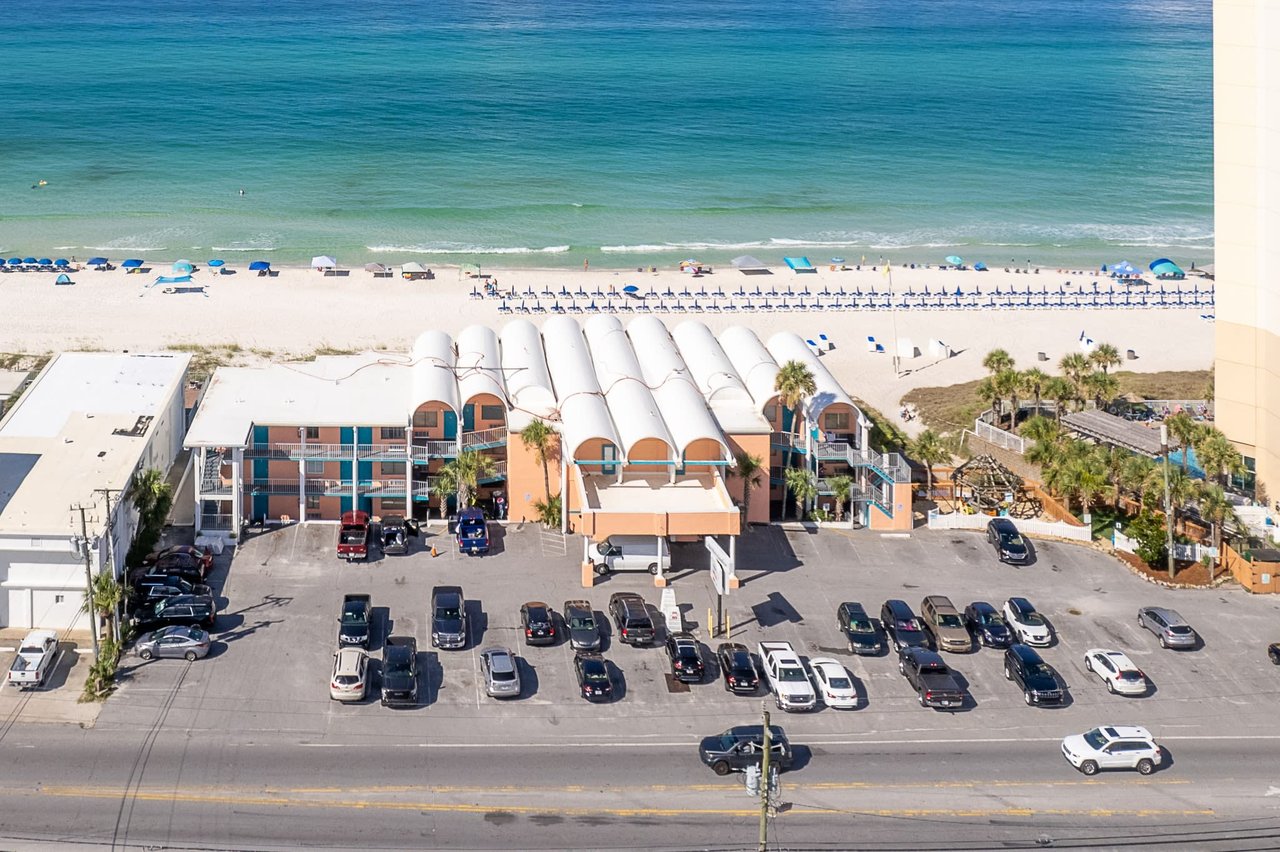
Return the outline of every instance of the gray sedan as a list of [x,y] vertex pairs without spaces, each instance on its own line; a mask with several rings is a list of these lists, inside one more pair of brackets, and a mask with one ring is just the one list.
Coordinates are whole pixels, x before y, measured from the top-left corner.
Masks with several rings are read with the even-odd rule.
[[481,668],[487,694],[492,697],[501,698],[517,698],[522,691],[516,658],[507,648],[495,647],[482,651],[481,656]]
[[202,629],[184,626],[170,626],[142,636],[136,642],[135,649],[138,656],[146,661],[154,657],[183,658],[190,661],[206,657],[210,651],[211,643],[209,634]]

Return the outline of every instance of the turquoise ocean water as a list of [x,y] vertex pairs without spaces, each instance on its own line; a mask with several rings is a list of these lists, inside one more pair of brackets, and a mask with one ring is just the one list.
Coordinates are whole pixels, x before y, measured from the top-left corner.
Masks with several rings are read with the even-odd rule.
[[1213,259],[1210,0],[817,0],[789,5],[766,0],[584,2],[202,0],[7,0],[0,36],[0,253],[299,260],[327,252],[346,264],[475,261],[496,266],[631,266],[694,257],[716,263],[746,252],[775,264],[785,255],[880,257],[936,262],[949,253],[1004,266],[1011,258],[1049,264]]

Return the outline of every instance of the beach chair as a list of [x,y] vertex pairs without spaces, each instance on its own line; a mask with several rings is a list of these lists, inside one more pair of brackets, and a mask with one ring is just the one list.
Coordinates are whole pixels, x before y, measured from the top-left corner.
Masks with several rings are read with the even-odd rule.
[[746,298],[747,294],[744,287],[740,285],[739,289],[736,292],[732,293],[733,297],[741,299]]
[[682,298],[691,298],[692,294],[687,285],[678,295]]
[[[689,310],[688,306],[681,300],[676,300],[672,306],[672,312],[683,314]],[[696,307],[696,301],[694,303]]]
[[529,307],[524,299],[522,298],[517,306],[515,306],[515,312],[521,314],[528,314],[531,312]]
[[578,290],[574,294],[575,297],[584,299],[588,297],[588,294],[583,287],[579,286]]
[[567,313],[576,314],[582,314],[584,309],[583,306],[579,305],[576,300],[567,305],[566,309]]
[[536,299],[531,307],[532,313],[539,314],[545,314],[547,311],[545,307],[541,304],[540,300]]
[[572,297],[572,294],[568,291],[567,287],[562,285],[561,289],[559,293],[559,297],[568,299]]
[[722,310],[721,305],[713,301],[714,302],[708,302],[701,310],[707,313],[719,314]]
[[471,292],[471,299],[476,300],[485,298],[481,292],[478,288],[473,287],[473,289]]
[[593,298],[598,299],[604,299],[605,295],[601,288],[598,285],[597,288],[590,294]]
[[740,303],[739,307],[741,312],[746,313],[755,313],[757,310],[757,306],[751,298],[748,298]]
[[498,314],[513,314],[513,309],[508,303],[506,299],[502,299],[498,307]]
[[550,308],[550,312],[554,314],[563,314],[567,311],[561,305],[558,299],[557,299]]

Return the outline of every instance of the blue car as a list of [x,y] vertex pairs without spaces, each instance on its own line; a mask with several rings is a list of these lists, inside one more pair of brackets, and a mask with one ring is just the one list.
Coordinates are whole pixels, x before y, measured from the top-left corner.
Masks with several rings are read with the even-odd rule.
[[469,554],[483,554],[488,552],[490,547],[486,521],[482,511],[476,508],[466,508],[459,514],[455,530],[457,545],[459,552]]

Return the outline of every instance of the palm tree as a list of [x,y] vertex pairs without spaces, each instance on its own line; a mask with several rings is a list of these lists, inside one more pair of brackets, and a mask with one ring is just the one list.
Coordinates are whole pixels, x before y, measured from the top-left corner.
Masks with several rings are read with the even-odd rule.
[[1129,452],[1114,446],[1099,445],[1094,447],[1093,454],[1105,472],[1107,483],[1112,487],[1112,504],[1118,509],[1123,485],[1122,478],[1123,464],[1132,456]]
[[1217,564],[1222,564],[1221,550],[1224,528],[1228,523],[1236,527],[1240,526],[1240,521],[1234,510],[1234,505],[1228,500],[1223,488],[1207,483],[1199,489],[1197,501],[1200,516],[1213,525],[1212,545],[1218,551]]
[[1188,471],[1189,461],[1189,450],[1195,446],[1200,436],[1201,426],[1193,419],[1191,415],[1184,411],[1170,416],[1164,421],[1168,434],[1181,445],[1181,469],[1184,474]]
[[442,500],[442,513],[444,509],[444,493],[457,493],[457,506],[459,510],[472,506],[473,494],[480,480],[492,476],[496,469],[493,459],[474,450],[462,450],[454,460],[447,463],[440,469],[440,476]]
[[1147,493],[1146,486],[1155,468],[1155,463],[1148,457],[1137,455],[1129,455],[1121,465],[1119,480],[1125,490],[1139,501],[1140,512],[1146,512],[1146,499]]
[[828,483],[836,503],[836,522],[843,521],[844,506],[849,500],[853,490],[854,484],[853,478],[847,475],[839,475],[829,479]]
[[1081,501],[1083,515],[1088,516],[1093,502],[1107,485],[1107,471],[1097,454],[1089,452],[1067,464],[1070,488]]
[[759,456],[754,456],[744,452],[739,452],[735,457],[735,463],[728,468],[728,475],[743,480],[743,497],[742,502],[743,532],[749,532],[750,528],[749,512],[751,493],[762,482],[762,472],[765,466],[763,459]]
[[795,502],[797,520],[803,520],[804,507],[817,493],[816,481],[814,475],[807,469],[800,467],[792,467],[784,470],[784,480],[787,488],[791,493]]
[[1225,486],[1231,475],[1242,475],[1245,471],[1243,456],[1220,430],[1210,426],[1204,426],[1200,428],[1199,440],[1195,447],[1197,459],[1207,476]]
[[149,468],[135,475],[128,493],[139,516],[138,526],[134,541],[126,558],[126,564],[136,564],[152,550],[159,539],[173,501],[172,487],[159,469]]
[[933,490],[933,466],[950,460],[951,454],[944,445],[940,436],[930,429],[925,429],[910,445],[910,455],[925,466],[927,479],[926,499],[931,499]]
[[1091,395],[1097,408],[1101,410],[1105,408],[1106,403],[1114,399],[1119,389],[1119,380],[1104,371],[1091,373],[1084,378],[1083,386]]
[[1021,374],[1011,368],[1002,371],[993,377],[993,384],[1003,400],[1006,396],[1010,402],[1010,431],[1015,430],[1019,407],[1018,395],[1021,385]]
[[1005,349],[997,348],[989,352],[984,358],[982,364],[992,375],[1014,368],[1015,364],[1014,360]]
[[548,502],[551,495],[550,491],[548,461],[554,451],[554,441],[555,431],[543,421],[534,419],[518,433],[525,449],[532,449],[544,472],[544,490]]
[[1096,345],[1089,357],[1090,362],[1105,374],[1111,367],[1120,365],[1122,361],[1115,346],[1105,343]]
[[1063,411],[1067,403],[1076,399],[1076,391],[1070,381],[1062,377],[1054,376],[1048,379],[1043,388],[1043,396],[1055,402],[1055,420],[1060,423]]
[[1002,396],[994,376],[988,376],[980,381],[975,390],[976,395],[991,406],[996,426],[1001,420],[1001,408]]
[[793,410],[792,429],[794,434],[799,435],[800,405],[803,400],[816,392],[816,383],[812,372],[806,364],[797,360],[790,360],[781,365],[775,378],[774,389],[783,405]]
[[1081,353],[1073,353],[1065,356],[1060,360],[1059,367],[1064,376],[1071,384],[1074,389],[1075,393],[1073,398],[1077,401],[1084,401],[1084,379],[1093,369],[1087,356]]
[[1035,409],[1033,416],[1038,416],[1040,412],[1041,401],[1045,386],[1050,377],[1040,369],[1033,367],[1021,372],[1021,390],[1031,395],[1034,401]]
[[109,572],[101,571],[94,577],[91,588],[91,592],[86,603],[92,610],[92,615],[107,619],[109,636],[118,644],[120,640],[119,629],[119,608],[124,599],[124,590],[120,583]]

